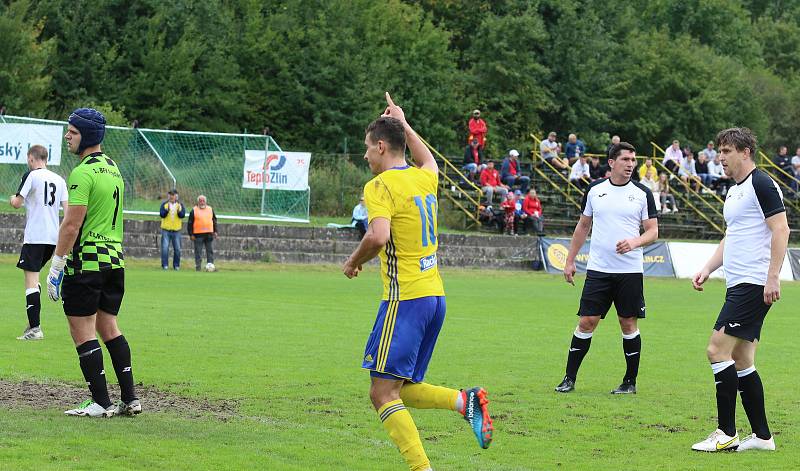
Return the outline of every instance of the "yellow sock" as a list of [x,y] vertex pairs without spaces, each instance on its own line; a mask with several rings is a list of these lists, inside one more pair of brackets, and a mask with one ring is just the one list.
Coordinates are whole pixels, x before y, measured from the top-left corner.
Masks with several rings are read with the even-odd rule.
[[410,407],[421,409],[436,409],[457,410],[456,404],[458,396],[461,392],[454,389],[431,385],[426,383],[406,383],[401,387],[400,396],[402,401]]
[[396,400],[387,403],[380,407],[378,414],[382,422],[384,427],[406,461],[412,471],[426,470],[430,468],[430,463],[422,446],[418,431],[414,422],[410,414],[405,407],[402,400]]

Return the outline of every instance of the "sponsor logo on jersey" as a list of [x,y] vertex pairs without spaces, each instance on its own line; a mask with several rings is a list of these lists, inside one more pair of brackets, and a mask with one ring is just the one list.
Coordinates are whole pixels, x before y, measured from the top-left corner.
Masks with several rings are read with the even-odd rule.
[[424,257],[419,259],[420,267],[420,271],[423,272],[435,267],[437,264],[437,258],[436,254],[432,254],[432,255]]

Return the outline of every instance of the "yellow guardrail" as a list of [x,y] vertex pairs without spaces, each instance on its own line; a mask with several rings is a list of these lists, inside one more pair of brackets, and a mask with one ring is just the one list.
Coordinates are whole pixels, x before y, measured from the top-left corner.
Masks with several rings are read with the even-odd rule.
[[[769,170],[774,168],[780,176],[781,175],[788,177],[791,181],[800,182],[794,175],[781,168],[776,164],[766,155],[760,151],[758,153],[762,161],[761,168],[775,181],[781,186],[788,190],[790,193],[794,193],[794,189],[792,189],[790,185],[786,184],[783,178],[775,175],[775,172]],[[794,210],[800,210],[800,205],[795,201],[790,198],[784,198],[784,202],[789,204]]]
[[[532,169],[548,183],[554,189],[577,208],[580,209],[581,205],[570,195],[569,189],[573,189],[581,194],[582,190],[570,182],[568,178],[564,176],[561,172],[543,158],[541,156],[538,145],[540,141],[536,134],[530,133],[530,137],[533,139],[535,144],[532,153],[532,158],[533,164]],[[539,161],[548,167],[565,182],[567,191],[551,179],[536,165]]]
[[[689,207],[699,216],[706,221],[716,230],[721,234],[725,233],[724,229],[710,218],[701,210],[695,206],[692,202],[686,195],[677,192],[672,195],[681,200],[682,204]],[[663,157],[659,158],[656,153],[656,149],[664,155],[665,151],[653,142],[649,142],[653,148],[653,160],[655,165],[660,166],[669,175],[674,176],[679,179],[681,178],[669,169],[663,163]],[[697,196],[699,200],[707,206],[717,215],[724,220],[724,216],[717,208],[712,205],[699,193],[695,191],[688,185],[684,187],[692,193]],[[721,203],[725,202],[714,193],[714,197]],[[700,184],[704,188],[708,188],[701,184]]]
[[418,136],[423,143],[432,153],[440,158],[444,164],[445,168],[449,167],[465,182],[467,182],[471,188],[477,192],[478,196],[478,201],[469,192],[460,190],[460,183],[451,178],[446,172],[440,168],[439,173],[450,186],[459,188],[461,194],[463,194],[469,201],[475,205],[475,213],[469,210],[451,194],[448,192],[443,192],[444,196],[465,213],[465,215],[480,225],[480,222],[477,213],[480,204],[480,200],[483,196],[483,191],[467,177],[448,159],[426,141],[425,139],[418,135]]

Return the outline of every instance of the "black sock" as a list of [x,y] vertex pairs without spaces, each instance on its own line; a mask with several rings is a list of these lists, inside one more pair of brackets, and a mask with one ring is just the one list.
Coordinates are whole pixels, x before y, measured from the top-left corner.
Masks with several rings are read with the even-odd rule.
[[102,352],[97,338],[81,344],[76,348],[79,358],[80,366],[94,401],[105,409],[112,405],[108,393],[107,386],[103,364]]
[[123,402],[128,403],[133,400],[137,399],[135,391],[131,365],[131,354],[129,345],[124,336],[121,335],[105,343],[111,357],[113,365],[121,390],[121,398]]
[[591,341],[592,333],[580,333],[576,331],[573,335],[568,355],[566,370],[566,376],[574,380],[576,379],[578,370],[590,347]]
[[40,326],[40,311],[41,307],[40,298],[40,292],[38,288],[26,289],[26,302],[27,306],[26,310],[28,319],[29,327],[31,328]]
[[751,426],[753,432],[759,438],[768,440],[771,436],[766,417],[764,401],[764,394],[762,382],[758,373],[753,366],[752,367],[738,372],[738,386],[741,397],[742,404]]
[[718,428],[724,432],[727,436],[734,436],[736,433],[735,420],[736,400],[738,381],[734,360],[730,360],[711,364],[714,375],[716,387],[716,396],[718,415]]
[[623,381],[627,383],[635,384],[638,374],[641,352],[641,337],[638,330],[630,335],[623,335],[623,347],[626,363],[626,372]]

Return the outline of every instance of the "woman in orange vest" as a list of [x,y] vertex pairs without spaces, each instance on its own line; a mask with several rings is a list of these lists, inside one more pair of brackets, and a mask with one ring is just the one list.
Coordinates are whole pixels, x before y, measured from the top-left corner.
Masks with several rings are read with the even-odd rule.
[[207,201],[205,195],[200,195],[197,199],[197,203],[190,212],[187,227],[190,239],[194,241],[195,265],[197,271],[201,271],[201,258],[203,247],[205,247],[208,271],[214,271],[213,241],[217,236],[217,218],[211,206],[207,205]]

